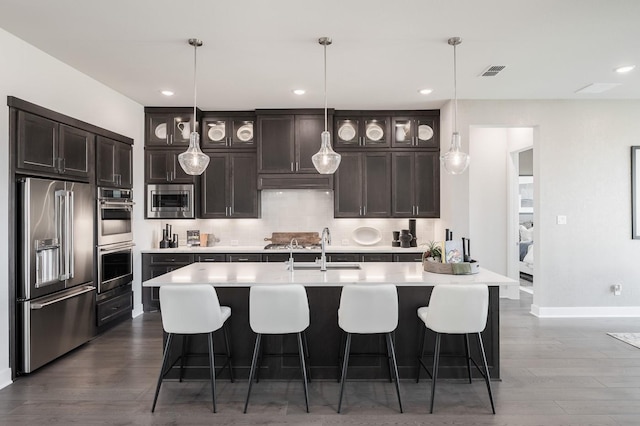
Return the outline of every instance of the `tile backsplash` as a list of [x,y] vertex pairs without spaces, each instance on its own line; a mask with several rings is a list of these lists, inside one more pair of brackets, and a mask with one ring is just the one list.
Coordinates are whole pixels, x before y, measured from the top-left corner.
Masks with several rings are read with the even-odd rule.
[[[211,233],[221,240],[215,245],[262,246],[268,243],[264,241],[264,237],[270,237],[272,232],[321,232],[324,227],[330,227],[333,246],[346,245],[357,245],[352,236],[354,229],[363,226],[377,228],[381,233],[382,239],[376,246],[391,247],[392,231],[408,229],[409,219],[333,219],[334,200],[332,191],[310,190],[262,190],[262,214],[260,219],[206,219],[184,220],[146,220],[147,224],[152,223],[152,247],[157,247],[165,224],[170,223],[173,228],[173,233],[178,233],[180,246],[186,245],[186,231],[197,229],[202,233]],[[422,244],[435,239],[435,228],[440,219],[416,219],[417,244]]]

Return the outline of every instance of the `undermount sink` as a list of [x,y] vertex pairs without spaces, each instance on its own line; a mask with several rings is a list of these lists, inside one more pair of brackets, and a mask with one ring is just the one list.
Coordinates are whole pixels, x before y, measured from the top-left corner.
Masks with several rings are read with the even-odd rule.
[[[340,262],[327,262],[326,264],[327,270],[344,269],[361,269],[360,263]],[[300,269],[315,269],[320,270],[322,264],[314,262],[294,262],[293,270]],[[288,265],[286,269],[291,269]]]

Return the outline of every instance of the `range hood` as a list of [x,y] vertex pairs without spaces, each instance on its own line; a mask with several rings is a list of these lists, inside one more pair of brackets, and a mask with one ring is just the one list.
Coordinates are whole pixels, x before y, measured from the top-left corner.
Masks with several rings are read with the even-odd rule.
[[308,189],[329,190],[333,190],[334,184],[334,175],[310,174],[258,174],[258,190],[267,189]]

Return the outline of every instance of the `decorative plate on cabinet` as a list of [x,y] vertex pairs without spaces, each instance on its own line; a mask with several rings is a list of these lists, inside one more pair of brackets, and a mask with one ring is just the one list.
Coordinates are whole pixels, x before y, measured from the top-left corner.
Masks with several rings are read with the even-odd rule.
[[373,245],[381,241],[381,234],[379,230],[375,228],[363,226],[355,229],[352,234],[353,239],[357,244],[364,245]]
[[366,137],[373,141],[378,141],[382,139],[384,135],[384,131],[382,127],[376,123],[372,123],[367,125],[366,132]]
[[157,126],[156,127],[154,131],[155,136],[159,139],[166,139],[167,137],[167,128],[166,123],[162,123]]
[[349,141],[353,140],[356,135],[356,131],[352,124],[350,123],[345,123],[340,126],[340,127],[338,131],[338,135],[342,141]]
[[214,124],[213,123],[208,131],[208,137],[213,141],[217,142],[223,140],[225,136],[225,127],[222,125]]
[[432,138],[434,133],[432,128],[425,124],[421,124],[423,125],[418,126],[418,137],[419,139],[424,141],[428,140]]
[[253,125],[251,124],[246,124],[242,126],[237,130],[237,136],[239,140],[245,142],[250,141],[253,137]]

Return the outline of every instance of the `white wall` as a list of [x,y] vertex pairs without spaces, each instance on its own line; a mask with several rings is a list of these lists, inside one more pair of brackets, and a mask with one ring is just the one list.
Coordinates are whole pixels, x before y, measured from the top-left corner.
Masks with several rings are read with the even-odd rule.
[[[464,149],[469,150],[469,130],[475,126],[498,127],[534,127],[534,158],[536,227],[534,248],[536,288],[532,312],[542,316],[640,315],[640,285],[636,265],[640,252],[640,241],[631,240],[630,195],[630,145],[637,145],[640,132],[640,101],[459,101],[459,123]],[[443,204],[454,204],[449,198],[456,198],[459,205],[470,199],[469,187],[476,165],[472,157],[469,174],[463,174],[466,184],[443,179]],[[470,210],[461,208],[464,217],[454,216],[451,227],[464,229],[470,222]],[[614,297],[609,288],[615,281],[623,284],[622,296]],[[556,225],[556,215],[567,215],[568,225]],[[498,212],[488,204],[479,207],[486,210],[485,215]]]
[[[9,138],[7,96],[14,96],[61,113],[132,138],[138,146],[142,146],[144,115],[142,106],[55,59],[1,29],[0,30],[0,95],[0,101],[5,105],[0,117],[0,168],[6,172],[0,174],[0,189],[5,195],[5,201],[10,183],[8,180],[8,148]],[[0,389],[10,383],[9,348],[9,323],[8,310],[9,304],[15,302],[8,300],[9,287],[15,284],[8,274],[8,258],[10,249],[6,240],[0,246],[0,276],[5,278],[0,280],[0,352]],[[8,203],[3,203],[0,207],[0,234],[6,235],[8,228]],[[134,163],[141,165],[143,158],[138,151],[134,156]]]

